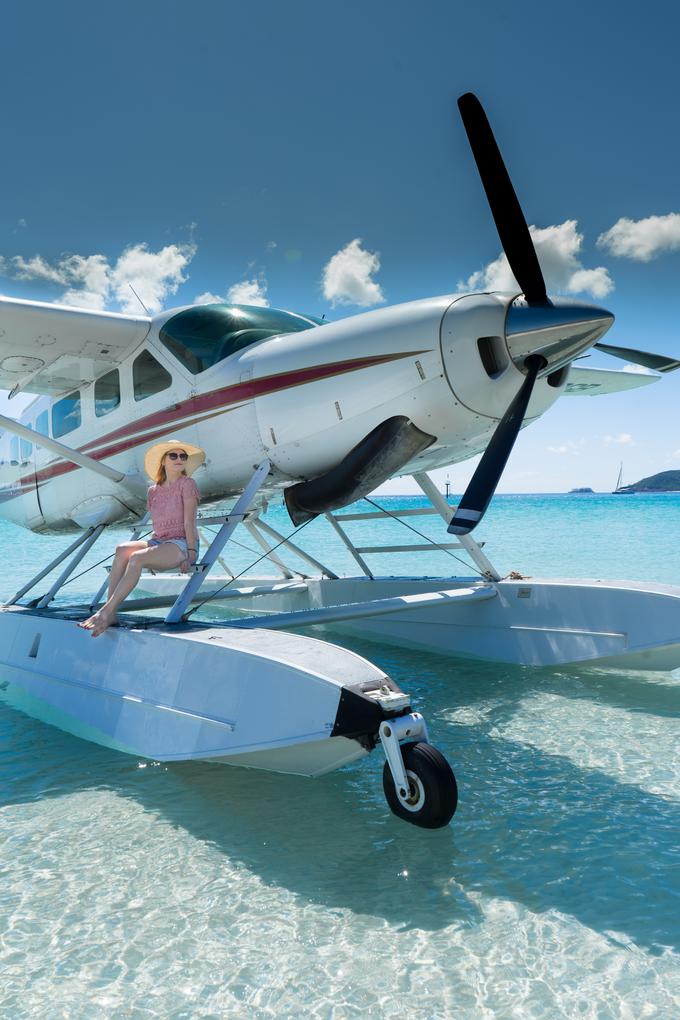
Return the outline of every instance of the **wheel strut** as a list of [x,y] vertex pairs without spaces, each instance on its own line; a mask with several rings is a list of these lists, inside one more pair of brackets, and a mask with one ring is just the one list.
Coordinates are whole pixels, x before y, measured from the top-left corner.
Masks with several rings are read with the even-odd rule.
[[379,730],[379,735],[399,800],[406,805],[410,794],[410,784],[407,776],[399,741],[404,739],[419,740],[429,743],[427,728],[424,718],[420,713],[416,712],[381,722]]

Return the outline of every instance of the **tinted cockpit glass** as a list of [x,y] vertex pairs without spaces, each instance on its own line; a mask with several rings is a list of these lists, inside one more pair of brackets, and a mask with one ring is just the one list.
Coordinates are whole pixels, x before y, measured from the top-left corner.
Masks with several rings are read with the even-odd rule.
[[256,306],[212,304],[192,307],[173,316],[165,323],[160,332],[160,340],[187,369],[194,374],[204,371],[235,352],[260,340],[273,336],[297,332],[313,328],[319,324],[319,320],[280,310]]

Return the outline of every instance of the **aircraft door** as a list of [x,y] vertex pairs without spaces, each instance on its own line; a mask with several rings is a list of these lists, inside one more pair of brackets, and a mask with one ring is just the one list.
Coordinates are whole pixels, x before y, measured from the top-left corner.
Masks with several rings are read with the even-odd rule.
[[24,512],[26,526],[31,529],[38,529],[43,526],[45,522],[40,501],[39,483],[37,471],[38,467],[36,462],[37,448],[35,444],[20,438],[19,443],[20,462],[19,467],[19,481],[22,491],[22,508]]

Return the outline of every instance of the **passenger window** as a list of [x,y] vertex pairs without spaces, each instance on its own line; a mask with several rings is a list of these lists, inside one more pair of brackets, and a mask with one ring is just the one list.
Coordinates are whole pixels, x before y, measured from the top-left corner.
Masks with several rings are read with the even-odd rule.
[[145,351],[133,361],[133,382],[134,400],[140,401],[171,386],[172,378],[170,374],[153,356],[150,352]]
[[95,381],[94,396],[95,415],[99,417],[107,415],[120,405],[121,400],[119,371],[116,368]]
[[52,408],[52,434],[56,439],[77,429],[81,423],[81,403],[79,391],[75,391],[54,404]]
[[21,462],[25,463],[29,461],[32,453],[33,447],[33,443],[21,437],[20,444]]
[[19,440],[17,436],[13,436],[11,440],[10,449],[10,463],[13,465],[19,465]]
[[44,410],[37,418],[35,424],[35,431],[42,435],[49,436],[48,410]]

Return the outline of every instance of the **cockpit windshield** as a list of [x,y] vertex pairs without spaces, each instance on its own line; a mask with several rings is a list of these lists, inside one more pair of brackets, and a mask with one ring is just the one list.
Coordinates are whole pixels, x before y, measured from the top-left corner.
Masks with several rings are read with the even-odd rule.
[[202,372],[243,348],[268,337],[297,332],[309,329],[321,324],[322,320],[266,307],[242,305],[211,304],[194,306],[171,317],[160,330],[160,341],[193,375]]

